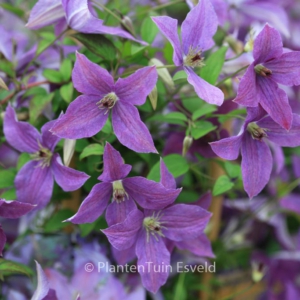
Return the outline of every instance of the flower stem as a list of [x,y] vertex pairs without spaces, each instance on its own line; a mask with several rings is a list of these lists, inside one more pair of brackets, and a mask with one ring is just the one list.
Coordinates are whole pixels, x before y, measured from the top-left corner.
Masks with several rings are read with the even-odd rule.
[[226,77],[217,83],[216,86],[218,86],[225,82],[226,80],[233,77],[239,73],[247,68],[248,68],[249,65],[247,65],[243,67],[238,70],[232,74]]

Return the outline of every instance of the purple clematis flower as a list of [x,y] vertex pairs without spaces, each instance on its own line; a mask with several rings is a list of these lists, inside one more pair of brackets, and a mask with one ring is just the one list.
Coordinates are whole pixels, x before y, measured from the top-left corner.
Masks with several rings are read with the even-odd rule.
[[83,33],[106,34],[117,36],[135,41],[145,45],[148,45],[145,42],[138,40],[126,31],[121,28],[115,27],[111,27],[103,25],[103,21],[98,18],[94,12],[91,5],[88,0],[39,0],[32,9],[28,22],[26,25],[28,28],[36,30],[46,26],[54,24],[56,25],[55,30],[56,34],[60,34],[68,26],[73,29]]
[[[121,251],[134,247],[138,260],[138,269],[141,276],[144,287],[148,290],[154,293],[165,283],[168,277],[169,270],[166,266],[170,266],[170,253],[165,244],[170,240],[182,245],[184,249],[184,242],[200,239],[211,215],[212,214],[198,206],[185,204],[176,204],[160,210],[152,210],[146,209],[142,212],[136,208],[132,210],[124,221],[111,226],[103,231],[108,238],[113,247]],[[163,164],[161,164],[161,182],[169,187],[174,185],[172,182],[174,179]]]
[[81,187],[89,177],[87,174],[67,167],[63,165],[59,154],[55,153],[54,149],[60,138],[52,134],[49,130],[53,125],[54,121],[50,121],[43,126],[41,130],[42,134],[37,131],[35,127],[27,123],[17,121],[16,115],[14,109],[8,105],[4,119],[4,133],[8,143],[20,152],[27,152],[31,154],[32,160],[24,165],[16,176],[15,183],[18,201],[34,204],[38,204],[39,208],[45,206],[51,198],[53,187],[54,179],[64,191],[72,191]]
[[253,55],[255,60],[248,68],[240,83],[236,97],[234,101],[242,105],[249,107],[256,107],[259,103],[266,110],[273,120],[288,131],[292,125],[292,111],[288,101],[288,97],[284,91],[278,87],[278,84],[288,85],[286,86],[300,85],[300,52],[294,51],[283,53],[283,47],[281,37],[278,31],[266,24],[264,28],[254,41],[254,46]]
[[219,141],[210,143],[213,150],[218,156],[228,160],[234,160],[238,158],[240,149],[241,149],[242,159],[242,165],[241,163],[244,188],[251,199],[261,191],[269,181],[272,169],[273,161],[270,149],[266,142],[270,141],[280,146],[287,147],[295,147],[300,145],[300,116],[293,113],[291,128],[289,132],[288,132],[272,120],[271,116],[265,116],[265,111],[259,106],[256,108],[248,108],[248,114],[244,124],[239,134],[235,136],[223,139]]
[[209,0],[201,0],[188,14],[181,27],[182,44],[181,45],[177,31],[177,20],[166,16],[158,17],[152,17],[152,19],[156,24],[161,32],[165,35],[172,45],[174,50],[173,59],[176,66],[182,66],[187,74],[187,81],[194,87],[195,91],[200,98],[211,104],[221,105],[224,99],[224,95],[222,91],[216,87],[210,84],[201,78],[194,72],[193,68],[204,66],[204,59],[201,53],[214,45],[213,36],[217,30],[218,22],[217,16],[211,3]]
[[[35,206],[28,203],[23,203],[16,201],[9,201],[2,199],[0,199],[0,217],[6,218],[13,219],[19,218],[29,212],[33,209],[35,208]],[[6,236],[0,224],[0,256],[2,256],[2,252],[6,242]]]
[[[95,185],[86,199],[84,200],[76,214],[67,220],[77,224],[94,222],[104,211],[107,206],[106,217],[108,224],[115,224],[123,221],[131,211],[136,209],[135,201],[142,207],[148,209],[161,209],[174,202],[181,189],[169,189],[156,182],[140,177],[135,177],[125,178],[131,170],[131,166],[124,163],[120,153],[113,148],[109,143],[106,143],[103,157],[104,169],[103,173],[97,178],[103,182]],[[111,195],[113,195],[113,202],[108,205]]]
[[83,94],[70,104],[65,114],[60,117],[54,125],[51,131],[61,137],[72,139],[76,139],[93,136],[101,130],[107,120],[110,109],[112,112],[112,123],[115,134],[121,143],[127,147],[137,152],[152,152],[157,153],[151,136],[146,126],[141,120],[137,108],[133,105],[142,105],[146,100],[147,95],[151,92],[155,85],[157,80],[157,74],[155,66],[141,68],[127,78],[119,78],[115,84],[111,75],[104,69],[88,60],[84,55],[77,53],[77,59],[73,70],[72,77],[75,88]]

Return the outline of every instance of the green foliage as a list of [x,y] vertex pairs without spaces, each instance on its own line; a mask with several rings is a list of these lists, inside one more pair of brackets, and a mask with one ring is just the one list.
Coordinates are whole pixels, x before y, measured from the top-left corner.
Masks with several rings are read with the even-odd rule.
[[216,196],[224,193],[230,190],[234,185],[230,180],[229,176],[223,175],[219,177],[215,183],[215,184],[213,188],[213,195]]
[[30,268],[25,265],[13,261],[0,258],[0,279],[2,279],[3,281],[4,276],[9,276],[17,274],[25,275],[29,277],[32,276],[33,276],[33,272]]
[[141,27],[141,35],[142,39],[150,44],[152,43],[156,36],[158,32],[158,29],[154,22],[152,21],[150,17],[148,17],[144,19],[144,20]]
[[86,147],[85,147],[79,157],[80,160],[91,155],[102,155],[104,152],[104,147],[102,145],[98,144],[90,144]]

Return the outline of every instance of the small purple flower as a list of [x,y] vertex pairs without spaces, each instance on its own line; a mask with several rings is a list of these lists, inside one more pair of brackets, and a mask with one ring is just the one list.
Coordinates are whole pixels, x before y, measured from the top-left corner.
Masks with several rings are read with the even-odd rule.
[[46,205],[50,199],[52,194],[54,179],[64,191],[72,191],[81,187],[89,177],[87,174],[67,167],[63,165],[59,154],[55,153],[54,149],[60,138],[52,134],[49,130],[53,125],[54,121],[50,121],[43,126],[41,130],[42,134],[39,133],[35,127],[27,123],[17,121],[16,115],[14,109],[8,105],[4,119],[4,132],[7,142],[16,149],[21,152],[27,152],[31,154],[32,160],[24,165],[18,173],[15,179],[15,183],[18,201],[34,204],[38,204],[38,208]]
[[300,116],[295,114],[292,115],[292,121],[290,130],[288,132],[272,120],[271,116],[265,116],[265,111],[259,106],[256,108],[248,108],[248,114],[240,133],[236,136],[226,138],[216,142],[210,143],[213,150],[218,156],[228,160],[234,160],[238,158],[240,149],[241,149],[242,159],[242,172],[244,188],[251,199],[261,191],[269,181],[273,165],[273,161],[270,149],[266,142],[270,141],[280,146],[287,147],[295,147],[300,145]]
[[146,100],[147,95],[151,92],[155,85],[157,80],[157,74],[155,66],[141,68],[127,78],[119,78],[115,84],[111,75],[104,69],[88,60],[84,55],[77,53],[77,59],[73,70],[72,77],[75,88],[83,94],[70,104],[65,114],[60,117],[54,125],[51,131],[61,137],[72,139],[76,139],[93,136],[101,130],[107,119],[111,110],[112,112],[112,123],[115,134],[121,143],[127,147],[137,152],[152,152],[157,153],[152,138],[146,125],[141,121],[138,110],[134,105],[142,105]]
[[[13,219],[19,218],[27,213],[32,210],[35,206],[32,205],[28,203],[23,203],[16,201],[8,201],[4,199],[0,199],[0,217],[6,218]],[[0,256],[2,256],[2,252],[6,242],[6,236],[0,224]]]
[[[174,189],[166,188],[159,183],[140,177],[133,177],[125,178],[131,170],[131,166],[124,163],[120,153],[113,148],[109,143],[106,143],[103,157],[104,169],[103,173],[98,178],[102,183],[96,184],[81,205],[77,213],[67,221],[77,224],[94,222],[104,211],[107,206],[106,217],[108,224],[115,224],[123,221],[132,210],[136,209],[135,200],[142,208],[153,209],[160,209],[174,202],[181,189]],[[112,203],[107,205],[112,195],[113,197]]]
[[213,36],[217,30],[218,20],[213,7],[209,0],[201,0],[188,14],[181,27],[182,44],[181,45],[177,31],[177,20],[166,16],[158,17],[152,17],[152,19],[156,24],[161,32],[165,35],[172,45],[174,50],[173,59],[176,66],[183,66],[184,69],[188,76],[187,79],[190,84],[194,87],[195,91],[200,98],[211,104],[221,105],[224,99],[224,95],[221,90],[202,79],[194,72],[193,68],[204,66],[204,57],[202,56],[202,52],[210,48],[214,45]]
[[300,52],[296,51],[284,52],[280,33],[269,25],[265,25],[264,29],[260,32],[254,42],[254,46],[253,55],[255,60],[248,68],[239,85],[237,96],[234,101],[242,105],[249,107],[256,107],[259,103],[274,121],[287,130],[291,129],[293,116],[286,93],[278,87],[278,84],[287,85],[287,86],[300,85]]
[[[145,288],[154,293],[165,283],[168,277],[169,269],[165,267],[170,265],[170,252],[167,248],[166,243],[172,241],[179,244],[180,248],[189,249],[191,240],[194,240],[196,246],[207,246],[201,243],[201,238],[204,230],[212,214],[198,206],[185,204],[176,204],[160,210],[152,210],[146,209],[142,212],[136,208],[132,210],[124,221],[111,226],[103,231],[108,238],[113,247],[120,251],[125,251],[133,247],[138,258],[139,271],[142,278],[142,282]],[[174,187],[174,178],[167,170],[164,164],[161,162],[161,183],[169,188]],[[154,271],[160,268],[160,272]]]

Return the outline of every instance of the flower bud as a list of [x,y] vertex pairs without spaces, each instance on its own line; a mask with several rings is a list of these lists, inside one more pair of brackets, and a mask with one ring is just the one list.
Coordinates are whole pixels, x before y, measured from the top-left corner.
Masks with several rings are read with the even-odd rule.
[[261,281],[264,276],[266,272],[266,266],[261,262],[253,262],[252,265],[252,279],[255,283]]
[[184,141],[183,139],[183,143],[182,156],[185,157],[192,144],[193,140],[194,139],[190,136],[185,136]]

